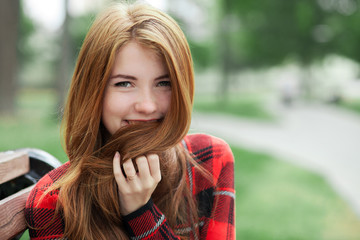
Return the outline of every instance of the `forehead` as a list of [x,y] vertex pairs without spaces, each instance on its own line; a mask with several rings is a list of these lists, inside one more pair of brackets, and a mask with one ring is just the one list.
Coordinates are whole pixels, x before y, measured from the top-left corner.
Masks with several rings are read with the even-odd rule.
[[159,71],[167,71],[167,67],[163,56],[158,51],[153,48],[148,47],[135,41],[130,41],[124,45],[117,51],[113,68],[113,71],[120,70],[133,70],[135,67],[138,71],[140,67],[148,70],[152,69]]

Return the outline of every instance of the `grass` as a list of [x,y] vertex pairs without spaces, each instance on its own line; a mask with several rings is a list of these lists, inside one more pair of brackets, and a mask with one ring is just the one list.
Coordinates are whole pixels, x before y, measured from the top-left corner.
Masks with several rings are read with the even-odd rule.
[[242,117],[269,120],[273,119],[272,114],[264,108],[263,99],[257,94],[242,94],[236,95],[231,93],[224,102],[224,100],[220,100],[214,95],[201,95],[196,97],[194,103],[194,111],[200,112],[217,113],[225,114]]
[[360,114],[360,99],[355,99],[357,100],[346,101],[340,102],[339,106],[340,106],[353,111],[359,114]]
[[284,161],[280,161],[267,155],[233,147],[235,160],[236,213],[237,239],[266,240],[351,240],[360,239],[360,220],[354,214],[349,207],[329,186],[320,176],[290,164]]
[[57,112],[54,107],[56,99],[55,98],[55,93],[51,91],[28,90],[26,91],[20,91],[16,106],[18,110],[15,117],[2,116],[0,119],[0,151],[4,151],[21,148],[38,148],[48,152],[63,162],[67,161],[66,156],[61,146],[60,139],[60,133],[59,122],[56,118]]
[[[265,154],[253,152],[243,149],[232,147],[235,158],[236,218],[237,239],[260,240],[349,240],[360,239],[360,222],[348,206],[329,186],[322,177],[318,175],[274,158]],[[58,121],[55,117],[57,112],[54,108],[55,95],[52,91],[26,90],[19,94],[17,118],[0,116],[0,151],[25,147],[33,147],[42,149],[52,154],[64,163],[66,161],[66,157],[61,147],[59,133]],[[29,239],[26,232],[21,240]]]

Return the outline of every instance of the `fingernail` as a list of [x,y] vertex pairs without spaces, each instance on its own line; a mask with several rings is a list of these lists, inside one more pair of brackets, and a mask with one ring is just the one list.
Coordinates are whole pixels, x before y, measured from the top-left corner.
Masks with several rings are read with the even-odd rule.
[[116,150],[115,157],[118,158],[120,157],[120,153],[117,151]]

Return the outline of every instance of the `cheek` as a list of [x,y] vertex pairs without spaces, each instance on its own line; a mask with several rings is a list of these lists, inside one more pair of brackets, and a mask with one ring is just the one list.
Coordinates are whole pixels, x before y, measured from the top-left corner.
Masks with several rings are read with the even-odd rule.
[[106,95],[103,102],[103,106],[102,117],[105,118],[118,117],[125,113],[126,108],[128,108],[129,107],[125,106],[128,102],[125,98],[124,100],[121,94],[113,94],[111,93]]
[[163,95],[161,101],[160,99],[162,106],[162,110],[163,112],[167,112],[170,108],[171,102],[171,91],[167,92]]
[[113,109],[112,103],[113,101],[111,96],[107,95],[106,95],[103,101],[103,107],[102,114],[103,118],[110,114],[110,113],[114,111],[113,110],[112,107]]

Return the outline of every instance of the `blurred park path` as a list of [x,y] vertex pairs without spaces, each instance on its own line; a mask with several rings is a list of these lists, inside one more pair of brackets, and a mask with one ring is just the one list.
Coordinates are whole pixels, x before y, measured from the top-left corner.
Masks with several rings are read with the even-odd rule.
[[360,218],[360,116],[348,111],[329,106],[319,105],[299,105],[286,108],[281,106],[277,108],[279,119],[273,122],[267,122],[256,120],[214,114],[194,113],[190,132],[202,132],[211,134],[224,139],[230,144],[254,150],[265,152],[293,162],[323,175],[339,194],[347,201]]

